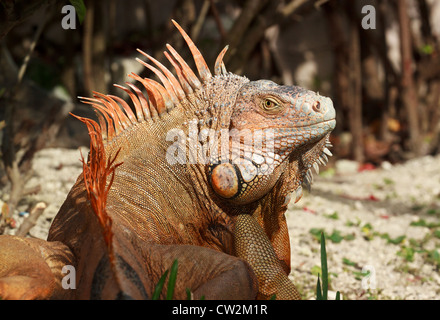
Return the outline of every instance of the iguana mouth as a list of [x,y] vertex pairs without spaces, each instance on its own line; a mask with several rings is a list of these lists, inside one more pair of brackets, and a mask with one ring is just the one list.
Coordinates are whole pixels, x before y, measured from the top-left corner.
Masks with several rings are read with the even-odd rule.
[[333,119],[325,120],[311,124],[296,126],[294,127],[297,128],[303,128],[310,127],[318,125],[327,124],[329,123],[333,125],[329,126],[331,127],[333,131],[334,126],[335,128],[336,123],[336,119],[334,117]]
[[327,120],[322,121],[315,124],[323,124],[330,123],[334,123],[333,129],[336,124],[336,120],[334,117],[333,119]]

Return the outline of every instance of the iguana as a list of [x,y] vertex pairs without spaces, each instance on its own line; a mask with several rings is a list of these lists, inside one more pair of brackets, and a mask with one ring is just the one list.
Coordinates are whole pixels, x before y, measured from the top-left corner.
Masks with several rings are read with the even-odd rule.
[[125,86],[115,85],[129,95],[132,106],[120,97],[93,92],[93,98],[79,98],[97,111],[97,121],[76,117],[87,125],[91,143],[87,161],[83,158],[83,170],[52,223],[47,241],[0,235],[0,298],[5,299],[150,299],[159,279],[177,258],[179,268],[174,295],[175,299],[185,299],[189,289],[194,299],[267,299],[275,295],[277,299],[299,299],[300,295],[288,277],[290,270],[290,248],[285,213],[292,193],[295,203],[302,197],[302,186],[310,187],[312,180],[311,168],[327,162],[330,151],[329,133],[335,128],[335,112],[331,99],[296,86],[281,86],[267,80],[252,81],[226,71],[223,60],[227,47],[216,58],[213,76],[198,49],[183,29],[173,21],[191,51],[198,73],[198,77],[173,47],[167,44],[165,55],[175,70],[176,77],[161,63],[143,51],[137,50],[152,63],[136,59],[154,73],[161,83],[132,73],[128,76],[139,82],[147,94],[128,81]]

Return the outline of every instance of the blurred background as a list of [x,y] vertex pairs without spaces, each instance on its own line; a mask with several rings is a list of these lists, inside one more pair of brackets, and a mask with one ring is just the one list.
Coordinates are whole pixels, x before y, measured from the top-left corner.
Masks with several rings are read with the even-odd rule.
[[[78,1],[32,0],[0,0],[0,72],[1,186],[11,185],[9,192],[11,206],[22,196],[35,153],[45,147],[75,148],[88,145],[88,136],[83,124],[70,116],[69,112],[83,116],[95,117],[90,107],[79,103],[76,96],[90,96],[92,91],[116,94],[112,84],[128,81],[127,74],[131,72],[150,77],[151,73],[133,59],[141,55],[135,51],[139,48],[167,64],[163,53],[166,43],[173,45],[191,66],[192,60],[182,38],[170,21],[174,18],[189,34],[212,67],[219,52],[228,43],[229,49],[224,60],[228,70],[251,79],[270,79],[280,84],[297,85],[316,91],[333,99],[337,114],[337,126],[331,137],[334,156],[331,160],[350,159],[364,166],[376,167],[385,161],[395,164],[412,158],[440,153],[440,1],[430,0],[200,0],[90,0]],[[74,21],[69,21],[70,29],[63,28],[67,13],[62,8],[72,4],[78,9]]]

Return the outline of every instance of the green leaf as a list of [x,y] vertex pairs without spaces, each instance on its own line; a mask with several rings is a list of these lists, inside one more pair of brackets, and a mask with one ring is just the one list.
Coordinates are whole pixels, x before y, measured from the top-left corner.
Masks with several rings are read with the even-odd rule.
[[320,266],[316,265],[314,265],[311,269],[310,271],[312,275],[318,276],[319,275],[322,273],[322,270]]
[[166,270],[161,277],[158,282],[156,286],[152,296],[152,300],[158,300],[163,288],[166,278],[168,274],[169,270]]
[[166,300],[172,300],[174,292],[177,277],[178,265],[178,261],[176,260],[174,260],[173,265],[172,263],[170,274],[167,291]]
[[388,239],[388,243],[397,244],[399,244],[403,242],[403,241],[406,237],[407,236],[403,235],[401,236],[400,236],[396,238],[393,239],[389,238]]
[[433,250],[428,252],[429,258],[435,262],[436,264],[440,266],[440,254],[437,250]]
[[420,226],[424,227],[428,225],[427,224],[425,220],[423,219],[419,219],[421,220],[415,221],[410,223],[410,226]]
[[433,46],[432,46],[428,44],[425,45],[421,47],[421,52],[427,55],[431,55],[434,51],[434,50]]
[[356,263],[346,258],[343,258],[343,263],[346,265],[352,266],[356,266]]
[[325,231],[324,230],[320,228],[319,229],[317,228],[313,228],[309,230],[309,233],[312,234],[315,239],[319,242],[320,242],[320,234]]
[[372,240],[374,236],[372,224],[368,223],[363,226],[362,225],[361,231],[364,235],[364,238],[367,240]]
[[191,292],[192,291],[188,288],[185,289],[186,292],[187,300],[192,300]]
[[310,233],[315,236],[320,236],[320,235],[323,231],[323,229],[319,228],[313,228],[309,230]]
[[414,226],[419,226],[431,228],[436,228],[440,226],[440,223],[429,223],[424,220],[425,219],[421,219],[418,221],[413,222],[409,225]]
[[[318,278],[316,288],[316,300],[327,300],[328,298],[329,276],[327,262],[326,248],[325,241],[325,237],[324,232],[321,232],[320,242],[321,246],[321,269],[322,283],[321,285],[320,273],[318,272]],[[317,265],[312,268],[312,273],[318,271],[319,268]],[[340,299],[340,295],[338,290],[337,295],[338,299]],[[345,260],[349,261],[348,259]]]
[[407,261],[412,262],[414,261],[414,257],[415,251],[413,248],[409,247],[402,247],[402,249],[396,254],[400,256],[401,256]]
[[339,219],[339,217],[338,212],[336,211],[332,214],[327,214],[324,216],[330,219],[337,220]]
[[318,277],[316,289],[316,294],[317,300],[323,300],[322,294],[320,280],[319,275],[318,273]]
[[327,300],[328,286],[328,277],[327,258],[326,253],[325,238],[324,233],[321,233],[321,258],[322,278],[322,285],[323,295],[322,293],[323,300]]
[[80,24],[82,24],[85,18],[86,12],[86,8],[84,3],[83,0],[69,0],[71,4],[75,7],[75,10],[79,20]]
[[426,213],[430,215],[435,215],[440,214],[440,209],[428,209]]
[[336,292],[336,296],[335,300],[341,300],[340,296],[340,292],[338,291]]
[[[340,233],[340,231],[336,230],[334,230],[332,234],[329,237],[328,235],[328,239],[332,241],[334,243],[340,243],[344,238]],[[322,242],[322,237],[321,240]]]
[[361,222],[362,221],[358,218],[356,218],[356,221],[352,221],[348,220],[345,224],[345,226],[350,226],[348,227],[355,226],[360,226]]
[[371,273],[370,272],[368,269],[366,272],[353,271],[354,276],[355,274],[355,279],[358,280],[362,280],[362,278],[367,276]]

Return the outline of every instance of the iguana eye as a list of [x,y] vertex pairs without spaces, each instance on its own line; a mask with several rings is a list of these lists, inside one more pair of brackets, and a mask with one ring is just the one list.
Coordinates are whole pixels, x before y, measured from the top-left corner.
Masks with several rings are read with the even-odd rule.
[[268,111],[272,111],[278,108],[279,108],[280,104],[275,101],[267,98],[263,102],[263,108]]

